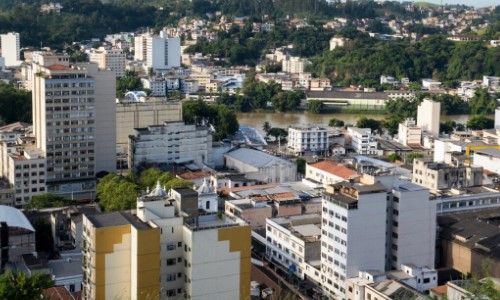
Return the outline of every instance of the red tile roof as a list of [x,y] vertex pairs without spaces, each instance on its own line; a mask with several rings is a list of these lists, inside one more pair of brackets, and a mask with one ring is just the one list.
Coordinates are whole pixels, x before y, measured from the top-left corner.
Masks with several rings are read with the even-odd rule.
[[430,292],[431,291],[436,294],[439,295],[443,295],[447,293],[447,285],[440,285],[442,286],[438,286],[431,288],[430,287]]
[[326,161],[322,161],[314,163],[310,163],[309,165],[315,168],[322,170],[326,172],[342,178],[347,179],[358,176],[359,175],[356,171],[346,167],[342,165],[339,165],[331,161],[325,160]]
[[195,179],[207,177],[211,176],[212,175],[208,172],[200,171],[196,172],[188,172],[176,175],[179,177],[183,179],[189,180],[190,179]]
[[55,286],[50,288],[49,288],[42,291],[42,295],[46,298],[52,300],[80,300],[81,298],[81,292],[76,292],[72,293],[67,290],[64,286]]

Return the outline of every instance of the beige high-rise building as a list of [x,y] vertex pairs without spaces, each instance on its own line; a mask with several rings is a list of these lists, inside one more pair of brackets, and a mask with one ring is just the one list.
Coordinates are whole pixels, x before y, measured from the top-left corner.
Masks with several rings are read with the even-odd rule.
[[93,197],[95,189],[95,176],[97,172],[104,171],[112,172],[116,170],[116,131],[115,90],[116,80],[113,71],[99,69],[97,64],[86,64],[70,65],[68,55],[40,55],[39,63],[33,63],[33,132],[36,138],[36,146],[46,154],[47,162],[46,172],[47,178],[47,192],[69,197],[82,198]]
[[9,33],[0,35],[1,53],[1,57],[5,58],[5,67],[15,67],[19,66],[22,62],[20,59],[20,37],[19,33],[15,32],[11,32]]
[[115,72],[116,77],[120,77],[125,76],[126,64],[126,56],[122,49],[105,49],[103,46],[98,49],[91,49],[88,54],[89,56],[89,61],[98,64],[99,68],[104,69],[109,69]]
[[439,137],[440,119],[440,112],[441,104],[432,100],[428,99],[424,99],[418,107],[417,116],[417,126],[431,133],[435,137]]

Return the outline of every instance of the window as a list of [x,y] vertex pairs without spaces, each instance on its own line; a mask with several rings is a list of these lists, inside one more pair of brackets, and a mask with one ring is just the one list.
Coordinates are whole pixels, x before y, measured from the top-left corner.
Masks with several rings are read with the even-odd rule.
[[176,273],[170,273],[172,274],[167,274],[166,279],[167,282],[174,281],[175,281],[177,277],[176,278]]
[[430,282],[430,278],[424,278],[423,281],[424,285],[425,284]]
[[170,258],[172,259],[167,259],[166,264],[167,262],[167,266],[175,265],[176,263],[176,259],[174,258]]
[[166,292],[166,296],[168,297],[172,297],[176,296],[176,290],[174,289],[170,290],[167,290]]
[[210,209],[210,201],[206,201],[205,209],[208,210]]
[[172,242],[168,242],[166,247],[167,249],[167,251],[171,251],[176,249],[176,243]]

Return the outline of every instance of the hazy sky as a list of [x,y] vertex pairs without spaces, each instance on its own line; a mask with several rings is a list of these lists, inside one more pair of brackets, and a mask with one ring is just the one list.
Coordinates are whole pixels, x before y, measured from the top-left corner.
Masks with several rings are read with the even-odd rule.
[[[464,4],[469,6],[482,7],[490,6],[495,5],[500,5],[500,0],[443,0],[442,3],[445,4]],[[442,2],[439,0],[412,0],[415,2],[422,1],[439,4]]]

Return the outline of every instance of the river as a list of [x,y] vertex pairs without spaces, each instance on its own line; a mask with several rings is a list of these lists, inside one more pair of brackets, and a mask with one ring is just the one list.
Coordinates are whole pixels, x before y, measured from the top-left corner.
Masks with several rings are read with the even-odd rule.
[[[379,120],[385,119],[388,115],[372,114],[343,114],[339,113],[329,114],[315,114],[308,112],[285,113],[257,112],[253,112],[249,113],[238,113],[237,117],[240,125],[252,126],[262,132],[262,124],[267,121],[271,124],[271,127],[277,127],[286,128],[290,126],[327,126],[330,119],[335,118],[344,121],[345,124],[356,124],[356,121],[362,116]],[[458,123],[466,123],[470,115],[447,115],[445,116],[441,116],[441,121],[453,120]]]

